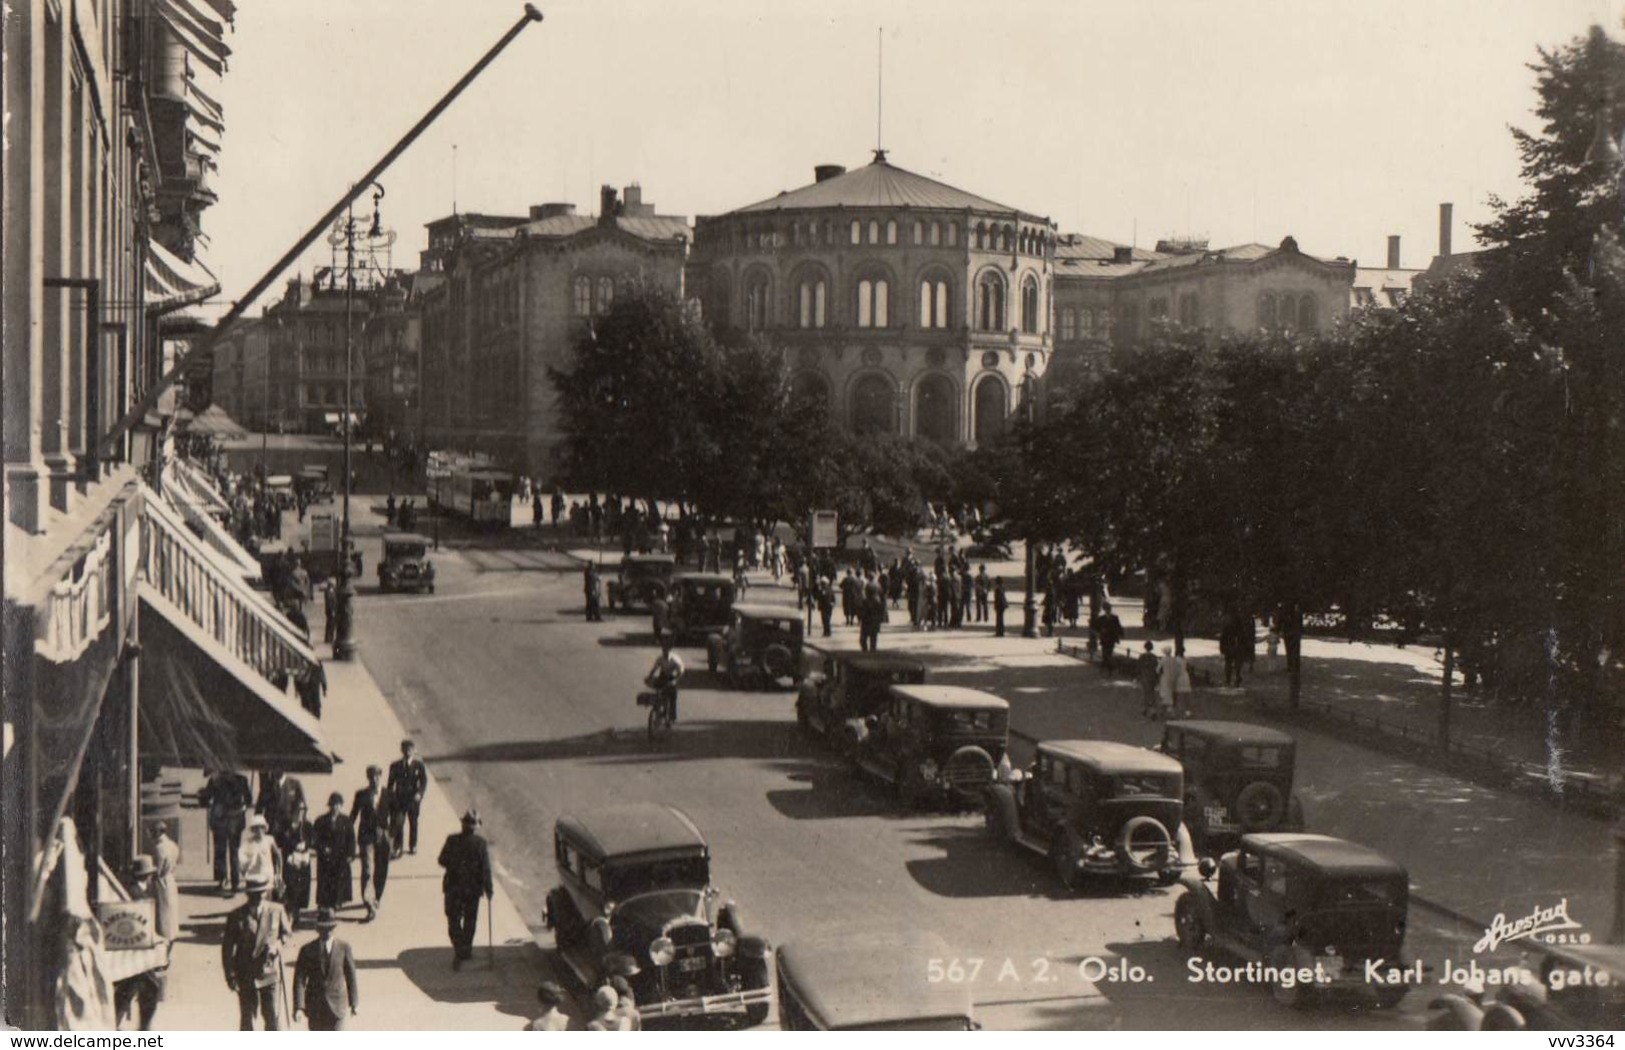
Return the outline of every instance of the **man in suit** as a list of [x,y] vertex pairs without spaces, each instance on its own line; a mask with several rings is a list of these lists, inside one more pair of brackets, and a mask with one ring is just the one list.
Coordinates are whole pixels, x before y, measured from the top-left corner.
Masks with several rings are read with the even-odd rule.
[[415,854],[418,840],[418,825],[421,803],[428,785],[428,771],[422,760],[416,757],[414,741],[407,739],[401,742],[402,757],[390,766],[387,785],[391,801],[391,836],[394,857],[398,858],[403,847],[408,845],[405,829],[410,822],[409,852]]
[[390,800],[382,782],[383,768],[371,764],[366,771],[368,785],[355,793],[349,817],[353,823],[361,864],[361,895],[367,909],[366,922],[376,917],[387,881],[392,853],[389,823],[390,819]]
[[300,949],[295,966],[292,1015],[297,1022],[302,1012],[307,1016],[309,1031],[341,1031],[348,1027],[349,1019],[358,1015],[359,995],[356,968],[351,947],[333,934],[339,922],[332,909],[319,909],[316,925],[318,936]]
[[283,946],[292,934],[292,928],[282,907],[268,898],[269,881],[256,878],[245,882],[246,902],[228,915],[222,943],[222,967],[228,988],[238,995],[241,1031],[253,1031],[256,1012],[262,1017],[265,1031],[282,1030],[279,1002]]
[[340,908],[351,901],[353,889],[350,863],[356,852],[354,830],[350,818],[343,812],[344,796],[334,791],[329,797],[329,810],[314,822],[312,832],[312,845],[317,861],[317,908]]
[[449,935],[454,951],[453,969],[460,968],[461,963],[472,957],[481,895],[488,900],[493,896],[494,890],[488,845],[478,831],[480,821],[477,812],[470,808],[463,816],[461,832],[448,836],[438,857],[438,863],[445,869],[442,886]]
[[242,774],[227,770],[216,770],[198,794],[199,803],[209,810],[208,825],[213,844],[213,864],[214,878],[222,892],[227,891],[229,873],[229,892],[236,893],[241,881],[238,857],[252,795],[248,780]]

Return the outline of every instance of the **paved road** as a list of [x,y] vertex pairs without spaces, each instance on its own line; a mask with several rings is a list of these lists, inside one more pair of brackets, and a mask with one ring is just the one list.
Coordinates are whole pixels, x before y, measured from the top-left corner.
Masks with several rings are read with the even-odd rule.
[[[688,811],[713,843],[715,883],[739,904],[747,923],[778,943],[836,924],[903,923],[934,930],[967,957],[985,960],[973,995],[989,1028],[1404,1028],[1418,1025],[1428,996],[1416,992],[1397,1013],[1378,1013],[1363,1003],[1302,1014],[1281,1011],[1260,988],[1191,987],[1172,937],[1173,889],[1099,889],[1080,899],[1063,895],[1046,864],[989,841],[974,815],[904,815],[880,786],[860,781],[795,734],[790,694],[733,692],[707,675],[697,650],[674,736],[651,747],[633,696],[654,654],[646,618],[626,616],[601,625],[582,622],[579,575],[563,570],[568,559],[544,552],[463,550],[438,556],[438,592],[431,596],[362,596],[358,615],[363,658],[454,801],[484,813],[502,876],[523,916],[546,946],[552,942],[540,925],[545,893],[554,882],[550,828],[560,813],[624,799],[668,801]],[[1153,981],[1145,984],[1090,984],[1076,970],[1091,955],[1143,966]],[[1413,915],[1410,948],[1432,961],[1463,950],[1458,934]],[[366,542],[369,574],[377,544]]]

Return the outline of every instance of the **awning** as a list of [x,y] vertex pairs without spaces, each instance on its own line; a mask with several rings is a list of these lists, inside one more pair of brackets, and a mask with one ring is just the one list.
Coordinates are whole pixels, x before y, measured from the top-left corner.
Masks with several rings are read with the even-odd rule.
[[140,662],[140,753],[143,759],[189,768],[253,770],[278,769],[289,772],[328,773],[339,759],[325,747],[319,723],[291,698],[279,692],[259,674],[204,633],[149,583],[139,584],[141,657]]
[[240,439],[248,436],[247,430],[233,420],[225,410],[218,405],[211,405],[201,413],[194,415],[184,410],[176,412],[177,431],[184,433],[199,434],[222,439]]
[[148,241],[144,283],[146,308],[151,313],[165,313],[200,302],[221,291],[218,280],[201,262],[188,262],[171,252],[156,241]]

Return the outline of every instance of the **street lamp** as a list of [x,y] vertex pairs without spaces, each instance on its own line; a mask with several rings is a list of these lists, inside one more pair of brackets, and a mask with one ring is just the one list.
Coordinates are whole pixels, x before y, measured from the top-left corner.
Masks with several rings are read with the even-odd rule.
[[[1034,542],[1030,527],[1025,542],[1023,617],[1022,637],[1027,638],[1038,638],[1036,586],[1036,564]],[[1033,421],[1032,386],[1032,372],[1027,372],[1020,381],[1022,419],[1030,427]]]

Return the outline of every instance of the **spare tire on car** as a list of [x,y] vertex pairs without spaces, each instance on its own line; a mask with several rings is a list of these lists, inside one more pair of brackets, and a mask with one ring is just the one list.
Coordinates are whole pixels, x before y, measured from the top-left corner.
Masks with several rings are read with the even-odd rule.
[[1246,832],[1257,832],[1274,828],[1280,823],[1286,812],[1286,801],[1280,789],[1273,783],[1266,781],[1255,781],[1246,785],[1239,793],[1236,802],[1236,820]]
[[1150,872],[1158,870],[1160,863],[1173,848],[1173,839],[1167,828],[1154,817],[1142,815],[1131,818],[1124,825],[1118,843],[1118,853],[1131,869],[1138,872]]
[[795,659],[789,648],[781,644],[775,643],[767,646],[763,651],[760,658],[762,670],[768,679],[775,682],[793,677],[795,670]]

